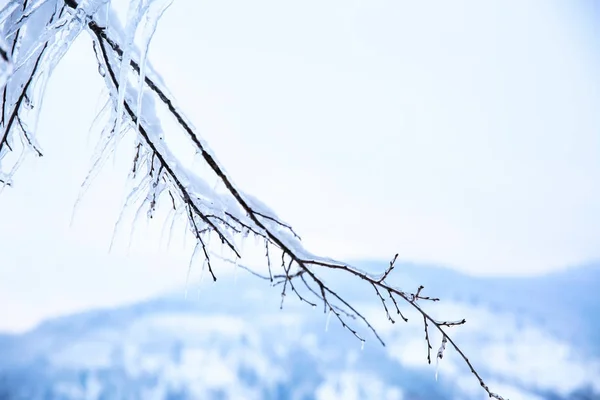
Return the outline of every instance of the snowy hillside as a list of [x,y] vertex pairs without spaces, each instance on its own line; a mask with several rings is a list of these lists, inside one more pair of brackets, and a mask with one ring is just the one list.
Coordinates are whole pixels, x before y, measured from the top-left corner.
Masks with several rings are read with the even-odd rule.
[[[279,310],[279,292],[263,281],[240,273],[235,281],[231,278],[191,288],[187,300],[182,291],[149,301],[116,309],[93,311],[48,321],[30,332],[16,336],[0,335],[0,399],[405,399],[485,399],[485,395],[465,366],[451,350],[440,363],[436,382],[436,365],[427,365],[422,325],[408,313],[409,323],[390,325],[370,293],[355,292],[354,296],[382,334],[387,346],[383,347],[369,336],[363,350],[359,341],[317,309],[287,299],[283,311]],[[429,292],[442,298],[442,303],[430,305],[435,314],[467,319],[467,325],[455,329],[454,336],[493,389],[509,399],[600,399],[600,290],[600,268],[596,266],[575,269],[541,278],[513,279],[482,279],[466,277],[448,270],[419,266],[402,265],[398,282],[409,286],[416,282],[423,283]]]

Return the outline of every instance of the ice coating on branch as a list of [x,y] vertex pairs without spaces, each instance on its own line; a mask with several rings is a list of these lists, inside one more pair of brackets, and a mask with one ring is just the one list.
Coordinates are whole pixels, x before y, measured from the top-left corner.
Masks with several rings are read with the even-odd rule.
[[5,86],[9,78],[13,71],[13,67],[12,58],[10,54],[10,48],[3,38],[0,36],[0,89],[4,89]]
[[[32,152],[41,157],[42,152],[36,139],[37,123],[45,88],[49,77],[89,19],[88,13],[94,13],[106,0],[82,0],[76,9],[64,8],[62,0],[39,0],[37,1],[10,1],[0,12],[0,87],[3,103],[0,124],[0,167],[1,185],[8,184],[26,155]],[[8,161],[6,157],[9,152],[14,152],[15,156]]]
[[73,222],[74,216],[80,201],[100,171],[105,162],[108,158],[108,154],[110,150],[110,144],[113,136],[110,132],[114,127],[114,122],[116,118],[114,109],[110,105],[108,101],[98,115],[97,119],[107,113],[110,115],[109,120],[104,126],[101,133],[100,138],[97,143],[92,158],[92,165],[87,174],[80,188],[78,196],[74,205],[71,220],[71,225]]
[[[161,97],[161,101],[165,102],[170,110],[181,118],[181,122],[186,125],[193,134],[188,132],[182,134],[193,136],[193,140],[202,146],[202,152],[208,154],[223,173],[227,174],[226,170],[218,160],[204,139],[199,136],[196,129],[176,102],[173,97],[167,89],[159,74],[153,68],[150,61],[146,60],[144,68],[145,76],[151,79],[155,85],[159,87],[164,97]],[[126,38],[126,32],[112,9],[107,12],[106,17],[101,13],[95,14],[94,19],[100,26],[104,26],[107,17],[111,22],[110,27],[112,36],[120,43]],[[140,49],[134,45],[130,50],[130,59],[134,61],[139,67],[142,57]],[[171,0],[153,0],[161,4],[156,6],[159,10],[162,5],[166,9]],[[156,15],[153,16],[149,16],[151,21]],[[146,116],[148,113],[144,112],[142,115]],[[236,191],[241,192],[236,186]]]
[[[6,4],[0,4],[3,8],[0,9],[0,24],[4,24],[6,20],[15,10],[17,8],[20,6],[19,2],[15,0],[11,0]],[[40,3],[44,0],[40,0],[38,2]]]
[[[139,16],[140,21],[146,12],[146,21],[145,26],[148,25],[146,32],[143,33],[142,41],[145,45],[146,49],[141,49],[134,43],[129,50],[129,59],[140,65],[143,58],[142,52],[148,49],[153,34],[148,36],[149,32],[147,30],[156,30],[156,26],[152,27],[156,23],[155,18],[160,18],[161,12],[157,15],[158,10],[164,2],[171,3],[173,0],[145,0],[150,5],[147,7],[142,7],[139,11],[143,14]],[[94,14],[94,20],[99,26],[104,27],[110,32],[111,36],[120,43],[126,38],[126,28],[122,26],[121,22],[115,12],[110,5],[110,0],[105,11]],[[150,78],[164,89],[165,85],[159,73],[157,73],[153,67],[151,62],[146,58],[144,65],[144,75]],[[163,6],[165,11],[169,4]],[[155,1],[160,4],[154,5]],[[170,94],[166,94],[171,98]]]
[[[35,136],[38,112],[48,75],[52,67],[51,50],[58,56],[55,46],[59,39],[52,31],[48,35],[47,26],[51,26],[58,19],[57,4],[53,0],[36,6],[35,12],[30,12],[27,18],[23,20],[23,13],[29,13],[23,3],[15,5],[12,1],[1,13],[0,38],[2,38],[2,47],[6,52],[2,64],[3,87],[0,94],[3,102],[0,124],[0,181],[0,187],[10,183],[12,177],[30,149],[41,155]],[[6,157],[10,151],[16,155],[6,162]],[[44,42],[40,43],[40,38],[44,38]]]
[[[312,254],[306,252],[296,236],[286,225],[281,223],[273,211],[253,197],[243,193],[229,180],[229,193],[218,193],[209,185],[207,181],[190,169],[180,163],[164,137],[160,122],[156,117],[154,99],[147,87],[144,89],[127,87],[124,99],[130,106],[137,103],[139,98],[143,104],[143,108],[135,122],[137,126],[142,121],[151,146],[161,157],[168,166],[173,178],[183,187],[185,194],[198,211],[213,215],[222,220],[226,221],[232,218],[239,223],[265,236],[274,235],[279,238],[285,246],[296,251],[300,257],[313,258]],[[221,173],[225,172],[206,145],[196,134],[191,125],[170,98],[167,106],[177,112],[178,116],[193,133],[185,132],[169,133],[170,137],[179,134],[183,134],[185,139],[194,141],[199,148],[204,159],[208,158]],[[120,69],[125,65],[122,60],[114,57],[111,61],[111,67],[120,77],[123,73]],[[113,32],[116,40],[120,40],[124,30],[117,24]],[[226,228],[219,232],[227,241],[233,244],[233,239]],[[248,209],[244,209],[243,205],[239,203],[240,198],[234,198],[233,192],[237,193]],[[133,60],[137,62],[136,54],[140,53],[134,48],[131,52]]]
[[[140,88],[129,86],[124,92],[124,108],[132,109],[137,99],[141,98],[144,105],[142,114],[133,122],[137,124],[143,122],[144,131],[147,137],[149,144],[165,163],[174,179],[181,184],[185,193],[179,193],[189,197],[189,201],[201,212],[215,214],[223,219],[227,218],[226,213],[237,217],[242,218],[236,203],[228,196],[215,192],[209,184],[201,177],[180,163],[169,146],[168,142],[164,140],[164,133],[160,121],[157,117],[154,99],[147,89],[140,92]],[[117,75],[121,63],[113,57],[109,67]],[[229,243],[234,244],[233,238],[227,230],[222,230],[221,234]],[[110,81],[112,77],[107,74],[105,80]]]
[[[107,1],[97,0],[79,2],[76,10],[68,9],[67,15],[62,17],[68,26],[55,41],[49,52],[49,66],[54,67],[79,33],[89,21],[94,21],[97,26],[106,26],[110,20],[110,30],[113,40],[123,46],[119,48],[120,52],[110,51],[106,56],[116,77],[116,82],[111,82],[111,78],[104,73],[116,109],[111,129],[105,131],[95,158],[94,166],[83,186],[84,191],[94,174],[99,169],[110,152],[109,142],[117,143],[110,136],[119,137],[121,119],[127,101],[130,110],[134,109],[136,131],[143,120],[149,145],[162,159],[170,171],[165,183],[156,181],[145,198],[150,202],[168,187],[186,197],[197,213],[210,215],[218,220],[214,228],[220,227],[218,234],[236,250],[232,234],[227,225],[232,224],[242,230],[242,238],[250,231],[265,237],[294,254],[300,260],[318,261],[338,265],[345,265],[328,258],[317,257],[304,248],[298,235],[266,205],[238,188],[203,139],[197,135],[197,131],[176,104],[147,60],[148,47],[160,16],[170,4],[171,0],[138,0],[130,2],[126,27],[122,27],[113,10],[108,6],[105,12],[95,12]],[[159,98],[177,118],[185,129],[176,133],[170,133],[170,137],[180,134],[198,148],[198,152],[221,179],[226,179],[227,192],[221,193],[215,190],[196,172],[182,165],[168,143],[156,115],[154,99],[157,93]],[[134,45],[135,33],[144,15],[146,20],[141,49]],[[45,14],[40,11],[47,3],[38,2],[34,3],[37,12],[29,12],[28,17]],[[143,84],[146,75],[161,92],[151,91]],[[134,71],[138,72],[136,89],[129,84],[129,80]],[[99,55],[99,63],[103,65],[104,61]],[[46,24],[54,29],[56,24]],[[144,185],[137,190],[146,190]]]

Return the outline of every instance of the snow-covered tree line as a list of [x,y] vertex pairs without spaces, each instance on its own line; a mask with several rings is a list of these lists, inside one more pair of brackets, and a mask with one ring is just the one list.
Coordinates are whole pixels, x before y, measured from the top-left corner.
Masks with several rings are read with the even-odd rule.
[[[424,302],[439,300],[424,295],[422,285],[413,292],[401,290],[387,282],[393,272],[397,254],[380,275],[369,274],[348,264],[312,254],[304,248],[298,235],[268,207],[236,185],[168,91],[160,76],[148,61],[148,46],[161,16],[173,0],[130,0],[124,26],[112,8],[110,0],[5,0],[0,11],[0,87],[2,99],[0,122],[0,188],[11,186],[15,171],[28,154],[43,155],[36,139],[36,123],[48,79],[75,39],[84,31],[90,37],[101,75],[109,92],[109,98],[104,111],[108,119],[94,158],[92,171],[83,185],[87,185],[126,132],[136,131],[137,139],[131,177],[135,184],[131,199],[141,196],[143,208],[151,218],[160,199],[168,200],[175,214],[187,219],[190,232],[196,239],[196,251],[203,257],[205,266],[214,280],[218,278],[212,261],[215,256],[209,247],[209,239],[218,240],[234,260],[242,260],[240,244],[246,237],[253,236],[263,242],[268,275],[262,276],[281,289],[282,301],[287,293],[314,307],[321,307],[360,341],[365,342],[359,324],[384,344],[372,324],[323,277],[328,270],[349,275],[370,287],[391,324],[398,318],[407,321],[401,310],[404,305],[417,311],[422,319],[429,363],[433,357],[441,360],[447,345],[457,351],[487,394],[496,399],[503,398],[492,392],[447,331],[449,327],[465,324],[465,320],[445,321],[434,319],[422,306]],[[204,165],[196,170],[188,168],[179,160],[175,144],[183,141],[194,150]],[[158,115],[161,109],[177,122],[178,130],[165,133]],[[438,351],[432,356],[431,329],[437,330],[442,338]],[[225,189],[218,192],[208,182],[209,178],[217,179]]]

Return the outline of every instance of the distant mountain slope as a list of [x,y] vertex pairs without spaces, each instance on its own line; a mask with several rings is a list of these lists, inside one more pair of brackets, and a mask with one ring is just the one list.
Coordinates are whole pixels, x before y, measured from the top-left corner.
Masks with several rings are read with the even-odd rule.
[[[427,366],[422,324],[405,308],[410,322],[389,324],[374,296],[355,282],[337,282],[371,319],[388,344],[384,348],[369,335],[363,352],[359,342],[332,318],[327,324],[327,316],[288,297],[283,310],[279,310],[279,289],[240,272],[236,282],[228,278],[202,286],[198,292],[191,286],[189,299],[184,298],[183,291],[136,304],[113,309],[91,311],[51,320],[22,335],[0,335],[0,399],[362,399],[486,399],[475,380],[455,353],[449,350],[439,366],[439,382],[435,380],[436,366]],[[579,268],[538,278],[487,279],[467,277],[447,269],[401,264],[394,273],[397,285],[408,289],[424,284],[428,293],[442,298],[442,302],[426,305],[432,312],[448,318],[467,317],[467,325],[453,330],[454,336],[490,385],[510,399],[587,400],[600,399],[600,289],[600,269],[597,265]],[[439,337],[433,335],[435,350],[439,344]]]

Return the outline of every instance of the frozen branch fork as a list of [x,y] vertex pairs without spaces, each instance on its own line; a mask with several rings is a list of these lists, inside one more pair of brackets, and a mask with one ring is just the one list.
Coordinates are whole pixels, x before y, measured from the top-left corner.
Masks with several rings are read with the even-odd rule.
[[[167,197],[176,213],[187,218],[191,233],[213,279],[217,279],[208,245],[210,237],[216,237],[237,260],[243,256],[236,243],[251,235],[264,242],[268,276],[260,276],[281,289],[282,301],[287,294],[291,294],[301,301],[315,307],[320,306],[361,342],[366,341],[355,324],[362,325],[384,345],[382,339],[369,321],[325,279],[321,277],[323,271],[332,270],[351,276],[369,286],[391,324],[398,318],[407,321],[400,307],[408,307],[417,311],[422,318],[427,349],[426,359],[431,363],[430,328],[441,333],[442,343],[435,357],[441,359],[447,344],[457,351],[487,394],[496,399],[503,398],[492,392],[466,356],[447,332],[447,328],[464,324],[466,320],[442,321],[432,318],[422,306],[424,302],[434,302],[440,299],[423,295],[422,285],[414,292],[407,292],[388,284],[388,279],[393,272],[398,254],[394,257],[380,275],[369,274],[345,263],[313,255],[305,249],[298,235],[269,208],[237,187],[166,88],[159,75],[147,61],[148,46],[161,16],[171,1],[130,0],[125,27],[121,25],[108,0],[22,0],[9,2],[0,12],[0,83],[2,87],[2,112],[0,120],[0,186],[10,186],[14,172],[26,154],[33,153],[41,157],[42,152],[35,138],[37,115],[36,105],[41,102],[46,81],[75,38],[85,30],[91,37],[99,71],[109,92],[108,109],[110,116],[98,147],[90,174],[83,184],[84,190],[126,130],[134,130],[138,136],[131,175],[137,184],[133,194],[145,196],[143,205],[149,216],[153,215],[159,198]],[[187,168],[179,161],[172,143],[176,139],[188,143],[204,163],[203,167],[221,182],[226,191],[217,193],[203,176]],[[178,125],[178,130],[165,132],[158,117],[157,107],[165,108]],[[143,46],[134,46],[134,38],[143,18],[144,22]]]

